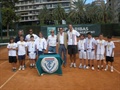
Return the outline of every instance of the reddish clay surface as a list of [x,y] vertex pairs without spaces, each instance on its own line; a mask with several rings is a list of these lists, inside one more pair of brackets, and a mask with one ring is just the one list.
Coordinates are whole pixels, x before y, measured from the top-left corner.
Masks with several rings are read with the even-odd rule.
[[[78,69],[79,63],[78,54],[77,57],[77,68],[69,68],[70,61],[68,56],[68,60],[67,64],[68,63],[66,68],[63,67],[63,74],[62,76],[56,75],[47,75],[39,76],[36,69],[31,69],[29,68],[29,64],[28,60],[26,60],[27,64],[27,67],[25,71],[21,71],[13,72],[11,70],[11,66],[8,62],[7,57],[8,59],[7,53],[7,49],[4,47],[0,48],[0,86],[4,84],[12,75],[14,75],[0,90],[120,90],[120,73],[119,73],[115,71],[112,73],[111,74],[110,70],[106,71],[103,70],[98,72],[96,68],[96,60],[95,63],[95,71],[93,71],[90,69],[88,70]],[[115,55],[114,68],[120,72],[120,42],[118,43],[119,42],[115,43],[116,46],[115,51]],[[114,40],[118,40],[116,39],[114,38]]]

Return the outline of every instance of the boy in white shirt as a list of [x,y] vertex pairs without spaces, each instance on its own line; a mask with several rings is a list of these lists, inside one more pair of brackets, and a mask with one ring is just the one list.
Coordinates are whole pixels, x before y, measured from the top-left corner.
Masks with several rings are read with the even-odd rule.
[[94,66],[95,52],[95,39],[93,38],[91,33],[89,31],[87,34],[88,38],[86,38],[86,46],[87,52],[88,66],[85,68],[89,69],[90,67],[90,60],[92,64],[92,68],[90,69],[94,70]]
[[17,45],[14,41],[14,39],[15,38],[11,37],[9,42],[7,46],[9,59],[9,64],[10,62],[12,66],[12,70],[15,71],[16,71],[16,66],[17,60],[16,55]]
[[24,40],[24,37],[22,36],[20,36],[20,41],[17,42],[18,52],[18,57],[19,63],[20,65],[19,70],[25,70],[25,66],[24,68],[25,63],[25,59],[27,48],[27,44]]
[[111,41],[112,37],[110,36],[107,37],[106,48],[106,66],[105,71],[109,70],[108,69],[108,62],[111,62],[111,72],[113,72],[113,68],[114,56],[114,50],[115,46],[113,41]]
[[36,45],[34,40],[34,36],[32,36],[31,35],[30,40],[31,41],[27,42],[28,49],[28,53],[30,61],[30,66],[31,68],[35,67],[35,63],[36,53]]
[[44,52],[45,50],[46,52],[47,46],[47,42],[45,38],[43,37],[42,32],[39,32],[39,36],[36,40],[35,42],[38,53],[38,56],[43,54]]
[[[84,36],[82,33],[80,36],[80,40],[78,42],[78,49],[79,53],[80,63],[79,68],[82,68],[86,69],[86,45],[85,41]],[[82,67],[82,64],[82,60],[84,60],[84,63]]]
[[[106,43],[105,40],[103,40],[103,34],[101,34],[99,35],[99,39],[98,40],[96,40],[96,60],[97,60],[97,67],[98,67],[98,72],[100,68],[103,69],[103,60],[104,60],[104,54],[105,54],[105,44]],[[101,67],[100,67],[100,63],[101,63]],[[101,61],[101,62],[100,61]]]

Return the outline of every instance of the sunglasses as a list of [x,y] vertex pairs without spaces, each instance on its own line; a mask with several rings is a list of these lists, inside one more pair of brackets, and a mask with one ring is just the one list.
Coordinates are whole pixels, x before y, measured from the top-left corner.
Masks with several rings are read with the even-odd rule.
[[55,32],[50,32],[53,33]]

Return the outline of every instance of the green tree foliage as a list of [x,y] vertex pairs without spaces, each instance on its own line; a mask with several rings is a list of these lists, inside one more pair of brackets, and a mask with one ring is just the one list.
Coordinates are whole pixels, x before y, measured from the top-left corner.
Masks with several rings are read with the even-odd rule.
[[1,0],[2,6],[2,24],[7,27],[7,37],[9,37],[9,28],[11,24],[19,20],[19,16],[16,15],[15,11],[17,8],[16,9],[15,4],[16,2],[17,4],[18,0]]
[[86,1],[88,0],[77,0],[73,1],[71,5],[71,9],[69,13],[65,13],[65,10],[61,7],[60,3],[55,9],[49,9],[48,11],[47,7],[44,7],[40,12],[40,13],[39,17],[40,21],[49,20],[57,20],[60,25],[60,21],[63,19],[67,21],[67,23],[78,24],[94,23],[111,23],[113,18],[112,19],[113,15],[112,17],[113,13],[112,11],[109,6],[108,8],[106,5],[107,4],[102,4],[98,6],[99,5],[91,4],[86,4]]
[[38,17],[40,21],[41,25],[42,23],[43,25],[45,20],[49,20],[50,18],[50,12],[47,8],[45,5],[42,10],[41,9]]
[[86,10],[85,6],[86,0],[77,0],[79,1],[75,0],[77,1],[73,1],[71,6],[71,10],[69,14],[68,15],[68,16],[71,20],[73,22],[76,24],[81,23],[86,23],[86,17],[87,19],[86,14]]
[[59,3],[57,7],[57,8],[54,9],[52,15],[53,15],[53,19],[56,20],[58,20],[59,25],[63,19],[64,21],[66,19],[66,15],[65,11]]

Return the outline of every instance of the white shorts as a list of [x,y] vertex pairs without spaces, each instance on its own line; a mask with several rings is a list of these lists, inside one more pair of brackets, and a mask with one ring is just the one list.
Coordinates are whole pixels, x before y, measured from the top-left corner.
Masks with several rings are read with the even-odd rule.
[[30,52],[29,55],[29,59],[35,59],[36,57],[36,53],[32,52]]
[[94,60],[95,58],[95,51],[90,51],[92,52],[87,52],[87,59],[90,60]]
[[104,60],[105,59],[104,55],[100,54],[97,54],[96,56],[96,60]]
[[84,52],[79,51],[79,58],[82,59],[86,59],[86,52],[82,51]]

